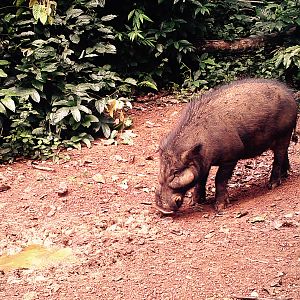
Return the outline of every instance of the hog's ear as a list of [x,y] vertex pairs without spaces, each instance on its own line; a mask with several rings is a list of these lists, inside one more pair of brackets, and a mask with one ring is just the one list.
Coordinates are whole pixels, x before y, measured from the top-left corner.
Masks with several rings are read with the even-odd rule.
[[183,163],[192,161],[195,157],[199,157],[201,149],[202,149],[202,144],[197,144],[199,145],[196,145],[190,149],[182,153],[181,158],[181,159]]
[[188,185],[193,182],[194,178],[195,180],[195,176],[194,174],[190,168],[184,169],[181,173],[174,177],[174,178],[169,184],[170,187],[175,189],[177,188],[181,188]]

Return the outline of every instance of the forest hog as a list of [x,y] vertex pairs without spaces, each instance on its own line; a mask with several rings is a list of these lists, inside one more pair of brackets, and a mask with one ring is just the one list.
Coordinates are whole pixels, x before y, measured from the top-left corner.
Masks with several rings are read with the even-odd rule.
[[296,126],[297,106],[293,94],[285,85],[274,80],[258,79],[244,79],[218,88],[196,98],[185,107],[178,123],[170,133],[162,139],[159,149],[160,161],[159,186],[156,191],[156,206],[162,213],[171,213],[176,211],[181,207],[185,195],[188,190],[194,187],[193,198],[194,203],[205,203],[205,188],[207,179],[211,166],[218,166],[215,182],[216,191],[215,196],[215,207],[217,211],[226,207],[229,202],[227,188],[227,184],[239,159],[254,158],[270,148],[274,154],[274,160],[268,187],[272,189],[280,184],[282,178],[286,177],[289,169],[288,148],[293,130]]

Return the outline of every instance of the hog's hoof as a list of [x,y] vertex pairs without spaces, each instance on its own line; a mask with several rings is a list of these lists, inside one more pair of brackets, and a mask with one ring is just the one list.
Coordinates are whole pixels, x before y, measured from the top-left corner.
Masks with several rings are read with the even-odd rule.
[[203,204],[207,203],[207,201],[205,197],[193,196],[191,201],[191,205],[193,206],[201,204]]
[[267,185],[268,189],[271,190],[277,187],[281,184],[281,180],[276,180],[278,181],[271,181],[273,182],[270,181]]
[[218,213],[222,211],[226,208],[227,204],[224,202],[218,202],[220,203],[215,203],[214,206],[215,211]]
[[227,195],[224,195],[216,199],[214,206],[215,211],[218,213],[225,209],[230,203],[230,201],[228,193],[225,194]]

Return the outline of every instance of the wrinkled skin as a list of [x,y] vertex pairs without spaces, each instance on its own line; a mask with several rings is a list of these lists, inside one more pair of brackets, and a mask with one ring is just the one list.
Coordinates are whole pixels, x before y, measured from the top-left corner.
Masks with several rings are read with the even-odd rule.
[[288,149],[292,133],[296,125],[297,113],[297,106],[292,93],[285,85],[273,80],[255,79],[246,79],[221,87],[195,99],[186,105],[176,126],[160,143],[160,161],[159,184],[156,193],[156,207],[164,213],[171,213],[178,210],[181,206],[186,192],[193,187],[193,203],[205,203],[205,186],[211,166],[219,166],[215,181],[216,190],[214,207],[218,211],[224,209],[229,202],[227,184],[239,159],[255,157],[270,148],[274,153],[274,162],[268,186],[271,189],[279,185],[282,179],[287,176],[289,168]]

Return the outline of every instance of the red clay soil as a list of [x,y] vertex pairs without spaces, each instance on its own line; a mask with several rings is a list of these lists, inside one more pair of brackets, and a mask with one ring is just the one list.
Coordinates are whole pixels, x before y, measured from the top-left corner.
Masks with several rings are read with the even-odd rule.
[[[15,254],[27,246],[39,244],[51,248],[71,248],[75,259],[41,269],[17,267],[0,271],[0,299],[203,299],[239,299],[300,300],[300,143],[290,145],[290,158],[292,171],[288,179],[279,187],[271,191],[266,188],[272,158],[269,153],[252,160],[240,162],[229,185],[232,204],[221,214],[216,214],[209,205],[190,207],[188,201],[177,215],[163,216],[154,209],[153,204],[159,163],[157,150],[160,139],[174,125],[182,104],[155,106],[139,104],[132,112],[134,123],[133,132],[137,134],[132,145],[105,146],[100,139],[91,149],[67,151],[70,159],[56,164],[50,161],[34,164],[28,160],[0,167],[0,183],[11,187],[0,192],[0,254]],[[213,170],[208,183],[208,195],[213,197]]]

